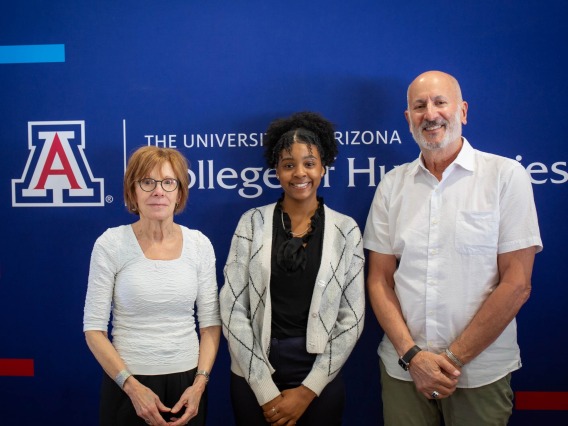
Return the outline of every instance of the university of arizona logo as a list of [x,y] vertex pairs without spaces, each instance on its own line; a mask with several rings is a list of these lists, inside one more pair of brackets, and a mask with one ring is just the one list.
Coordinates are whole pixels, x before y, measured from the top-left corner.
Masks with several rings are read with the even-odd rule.
[[21,179],[12,179],[12,207],[51,207],[104,206],[104,180],[100,178],[94,178],[84,153],[85,145],[85,121],[63,121],[61,122],[28,122],[28,147],[30,153]]

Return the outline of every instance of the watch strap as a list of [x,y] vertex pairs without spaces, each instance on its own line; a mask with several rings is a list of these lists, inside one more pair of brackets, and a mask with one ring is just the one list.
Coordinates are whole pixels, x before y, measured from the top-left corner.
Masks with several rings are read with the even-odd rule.
[[419,346],[415,345],[410,349],[403,355],[400,357],[399,361],[399,365],[407,372],[411,361],[416,354],[422,350]]

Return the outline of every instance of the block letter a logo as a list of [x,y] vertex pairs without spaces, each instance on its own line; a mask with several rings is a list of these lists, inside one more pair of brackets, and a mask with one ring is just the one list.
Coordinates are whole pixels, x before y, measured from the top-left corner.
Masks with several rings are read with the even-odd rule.
[[26,166],[21,179],[12,179],[12,207],[38,207],[49,206],[53,207],[72,206],[104,206],[104,179],[93,177],[88,163],[84,154],[85,142],[84,121],[69,121],[67,122],[28,122],[28,147],[30,152]]

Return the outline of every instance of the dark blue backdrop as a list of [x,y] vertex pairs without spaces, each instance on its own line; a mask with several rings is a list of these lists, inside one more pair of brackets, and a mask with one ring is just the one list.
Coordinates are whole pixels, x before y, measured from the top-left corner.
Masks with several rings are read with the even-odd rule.
[[[464,134],[476,148],[518,159],[531,172],[545,250],[537,256],[533,279],[533,295],[518,317],[524,367],[512,377],[515,391],[568,392],[568,374],[562,365],[563,355],[568,350],[565,277],[568,271],[564,253],[568,149],[562,135],[564,119],[563,103],[568,97],[565,81],[568,7],[564,1],[532,1],[420,2],[332,1],[125,1],[33,1],[3,2],[0,15],[0,238],[0,365],[7,359],[33,359],[36,373],[31,377],[0,376],[0,425],[30,424],[97,425],[98,389],[102,371],[85,345],[82,330],[82,315],[90,253],[95,239],[107,228],[135,220],[125,210],[121,194],[125,155],[147,143],[178,147],[190,160],[196,179],[186,211],[176,221],[204,232],[213,242],[217,256],[219,286],[231,236],[240,214],[249,208],[276,200],[280,192],[265,183],[260,137],[270,120],[300,110],[316,110],[336,123],[342,145],[336,163],[321,194],[329,205],[352,216],[362,228],[380,174],[418,155],[403,115],[407,84],[424,70],[441,69],[458,77],[470,108]],[[365,332],[344,370],[349,389],[345,425],[382,425],[376,347],[382,333],[369,309]],[[21,201],[41,160],[41,133],[51,129],[68,130],[70,121],[77,135],[66,154],[78,164],[51,163],[51,172],[60,169],[85,177],[91,188],[102,182],[87,201],[70,194],[50,207],[39,192],[27,205]],[[228,388],[229,360],[224,340],[210,381],[210,425],[232,424]],[[58,45],[64,52],[64,61],[16,63],[1,46]],[[515,411],[511,425],[568,424],[568,411]],[[61,187],[61,177],[48,177],[45,189]]]

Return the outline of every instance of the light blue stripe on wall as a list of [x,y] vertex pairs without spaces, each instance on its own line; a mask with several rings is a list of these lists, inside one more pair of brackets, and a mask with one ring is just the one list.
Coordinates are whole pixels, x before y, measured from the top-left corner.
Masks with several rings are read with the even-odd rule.
[[0,64],[33,63],[60,62],[65,62],[65,45],[61,44],[48,44],[44,45],[30,45],[8,46],[0,46]]

